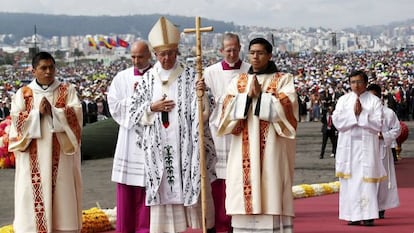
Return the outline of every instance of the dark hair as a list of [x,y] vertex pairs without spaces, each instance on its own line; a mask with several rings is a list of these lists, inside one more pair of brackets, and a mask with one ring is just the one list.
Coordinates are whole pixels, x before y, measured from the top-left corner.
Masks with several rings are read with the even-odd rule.
[[40,52],[36,54],[35,55],[32,60],[32,67],[35,68],[37,67],[41,59],[42,60],[52,60],[55,65],[55,60],[51,54],[47,52]]
[[354,70],[356,71],[352,71],[349,76],[349,83],[352,76],[353,77],[358,76],[363,77],[365,83],[368,83],[368,77],[366,73],[362,70]]
[[265,49],[268,53],[272,53],[273,49],[272,45],[267,40],[263,38],[256,38],[252,40],[251,40],[249,44],[249,51],[251,47],[251,46],[255,44],[259,44],[263,45]]
[[370,84],[367,88],[368,91],[374,91],[376,96],[380,98],[381,98],[381,87],[379,85],[375,84]]

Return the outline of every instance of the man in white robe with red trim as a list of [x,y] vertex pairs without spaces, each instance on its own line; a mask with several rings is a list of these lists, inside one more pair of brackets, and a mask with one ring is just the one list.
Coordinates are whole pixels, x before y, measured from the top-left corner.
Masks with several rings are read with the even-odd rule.
[[[146,203],[150,208],[150,233],[183,232],[189,228],[201,228],[202,224],[200,195],[201,189],[199,136],[205,136],[205,150],[207,169],[207,182],[212,182],[215,178],[214,168],[216,159],[213,141],[207,123],[204,124],[205,135],[199,135],[198,127],[199,123],[196,90],[205,89],[204,82],[196,82],[195,72],[192,68],[186,67],[177,60],[180,32],[166,17],[161,17],[152,28],[149,34],[148,39],[154,50],[157,60],[153,67],[148,72],[144,74],[142,82],[134,93],[131,108],[131,120],[135,122],[141,130],[137,130],[138,134],[137,143],[145,152],[145,161]],[[206,225],[209,229],[214,227],[214,207],[209,183],[207,183],[206,197],[207,207]],[[205,108],[205,122],[207,119],[209,108],[207,102]]]
[[81,198],[82,190],[80,156],[80,150],[82,123],[82,108],[75,89],[73,85],[59,82],[55,77],[55,59],[48,52],[39,52],[33,59],[32,64],[33,68],[32,72],[35,78],[30,84],[19,89],[13,97],[11,111],[12,124],[10,130],[9,150],[15,153],[16,159],[15,184],[15,213],[13,225],[15,233],[71,233],[80,232],[82,225],[82,211]]
[[226,213],[232,216],[232,222],[233,232],[293,232],[293,222],[294,212],[292,188],[296,150],[296,135],[297,121],[299,120],[297,96],[294,85],[293,75],[285,73],[278,72],[275,64],[271,60],[273,47],[268,41],[262,38],[256,38],[249,43],[249,60],[251,65],[248,74],[244,73],[232,80],[227,91],[223,106],[222,118],[218,130],[219,135],[232,134],[232,141],[227,165],[226,184]]
[[215,208],[215,227],[217,232],[226,232],[231,230],[231,217],[226,214],[225,205],[225,183],[228,154],[230,149],[231,135],[226,135],[219,137],[216,134],[219,125],[221,114],[223,101],[225,97],[225,93],[228,85],[232,79],[236,77],[241,73],[246,73],[250,66],[250,64],[241,60],[239,56],[241,47],[239,38],[237,34],[229,33],[223,34],[222,45],[220,52],[223,56],[223,60],[208,67],[204,71],[204,77],[206,85],[211,94],[210,101],[213,107],[212,112],[209,118],[209,125],[214,141],[217,157],[216,171],[217,175],[217,179],[212,184],[212,191]]

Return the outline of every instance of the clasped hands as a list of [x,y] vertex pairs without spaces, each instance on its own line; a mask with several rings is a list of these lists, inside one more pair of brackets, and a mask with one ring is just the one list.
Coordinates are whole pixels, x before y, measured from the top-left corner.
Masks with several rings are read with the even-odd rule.
[[252,83],[250,86],[249,93],[248,91],[248,96],[252,98],[254,97],[258,97],[261,93],[262,88],[257,79],[256,74],[253,78]]
[[51,107],[52,107],[50,103],[47,99],[46,97],[43,97],[40,103],[39,108],[39,112],[43,115],[51,115],[52,111],[51,112]]
[[354,107],[354,112],[356,116],[359,116],[362,111],[362,106],[359,98],[359,96],[356,100]]
[[[153,112],[170,112],[175,106],[175,102],[172,100],[167,99],[167,95],[165,93],[162,98],[154,102],[150,105],[150,110]],[[206,86],[204,82],[204,79],[198,79],[196,83],[196,90],[199,91],[204,91],[206,90]]]

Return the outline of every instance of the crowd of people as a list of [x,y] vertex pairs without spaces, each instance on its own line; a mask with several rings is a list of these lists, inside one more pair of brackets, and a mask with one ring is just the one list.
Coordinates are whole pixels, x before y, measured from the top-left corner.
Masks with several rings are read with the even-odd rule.
[[[2,101],[11,107],[12,125],[10,149],[16,153],[15,232],[80,232],[80,133],[84,125],[111,117],[120,125],[111,179],[117,185],[117,232],[184,232],[188,227],[197,228],[206,227],[209,231],[248,232],[293,232],[293,220],[294,216],[292,187],[296,149],[296,130],[299,121],[326,121],[326,130],[338,129],[338,143],[332,152],[336,158],[336,173],[341,183],[339,218],[349,221],[349,225],[374,226],[374,219],[384,217],[384,210],[398,205],[398,195],[392,204],[385,204],[387,191],[377,191],[389,172],[384,169],[383,153],[389,153],[389,142],[397,136],[397,131],[383,119],[383,103],[395,112],[399,119],[408,120],[414,108],[413,51],[402,50],[384,53],[336,54],[325,53],[302,56],[289,56],[285,54],[273,54],[273,45],[264,38],[251,39],[248,46],[248,62],[242,61],[239,56],[241,46],[238,36],[232,33],[225,33],[220,51],[223,59],[207,67],[203,79],[196,78],[195,69],[179,61],[179,48],[180,33],[175,25],[162,16],[150,31],[147,42],[137,41],[131,45],[131,61],[117,61],[107,68],[100,63],[56,68],[55,60],[49,53],[41,52],[34,57],[32,69],[1,74],[3,84]],[[379,98],[367,92],[367,84],[381,87]],[[200,159],[203,154],[205,159],[205,177]],[[28,206],[33,207],[29,215],[22,212]],[[36,77],[26,86],[25,81],[32,75]],[[155,62],[151,60],[150,47],[154,51]],[[379,153],[381,139],[384,143],[383,152]],[[77,120],[83,112],[83,123]],[[39,159],[47,154],[48,160]],[[210,209],[205,214],[204,207]]]
[[[295,86],[299,96],[299,112],[301,117],[300,121],[319,121],[323,111],[334,104],[340,96],[350,91],[350,85],[347,78],[351,71],[356,69],[366,71],[369,78],[369,83],[376,83],[382,87],[382,95],[388,104],[397,114],[400,119],[405,121],[414,119],[414,91],[413,87],[414,81],[414,50],[406,50],[402,49],[397,51],[377,52],[365,52],[341,54],[323,53],[301,55],[284,53],[277,53],[273,55],[273,59],[279,70],[292,73],[295,77]],[[87,102],[98,102],[105,101],[108,88],[113,79],[118,72],[131,65],[130,60],[119,60],[113,62],[108,66],[99,61],[83,63],[79,63],[75,65],[59,66],[57,70],[57,78],[63,81],[70,82],[76,85],[79,96]],[[17,69],[0,70],[0,83],[4,84],[0,88],[1,102],[10,107],[11,96],[20,87],[26,84],[31,78],[31,69]],[[98,114],[109,116],[106,108]],[[210,59],[210,65],[216,62]],[[94,119],[86,121],[92,123]]]

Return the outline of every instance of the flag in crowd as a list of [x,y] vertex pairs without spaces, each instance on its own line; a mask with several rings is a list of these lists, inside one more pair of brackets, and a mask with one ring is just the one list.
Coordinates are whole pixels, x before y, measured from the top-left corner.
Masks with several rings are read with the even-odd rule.
[[100,41],[100,46],[104,46],[109,49],[112,49],[113,46],[109,44],[107,40],[104,38],[100,36],[98,38],[99,43]]
[[109,36],[107,40],[110,45],[114,47],[117,47],[118,45],[116,41],[117,40],[115,40],[111,38]]
[[117,44],[122,47],[127,48],[129,47],[129,43],[127,41],[120,39],[122,38],[117,37]]
[[88,42],[90,47],[94,47],[95,49],[99,50],[99,47],[95,41],[92,37],[88,37]]

